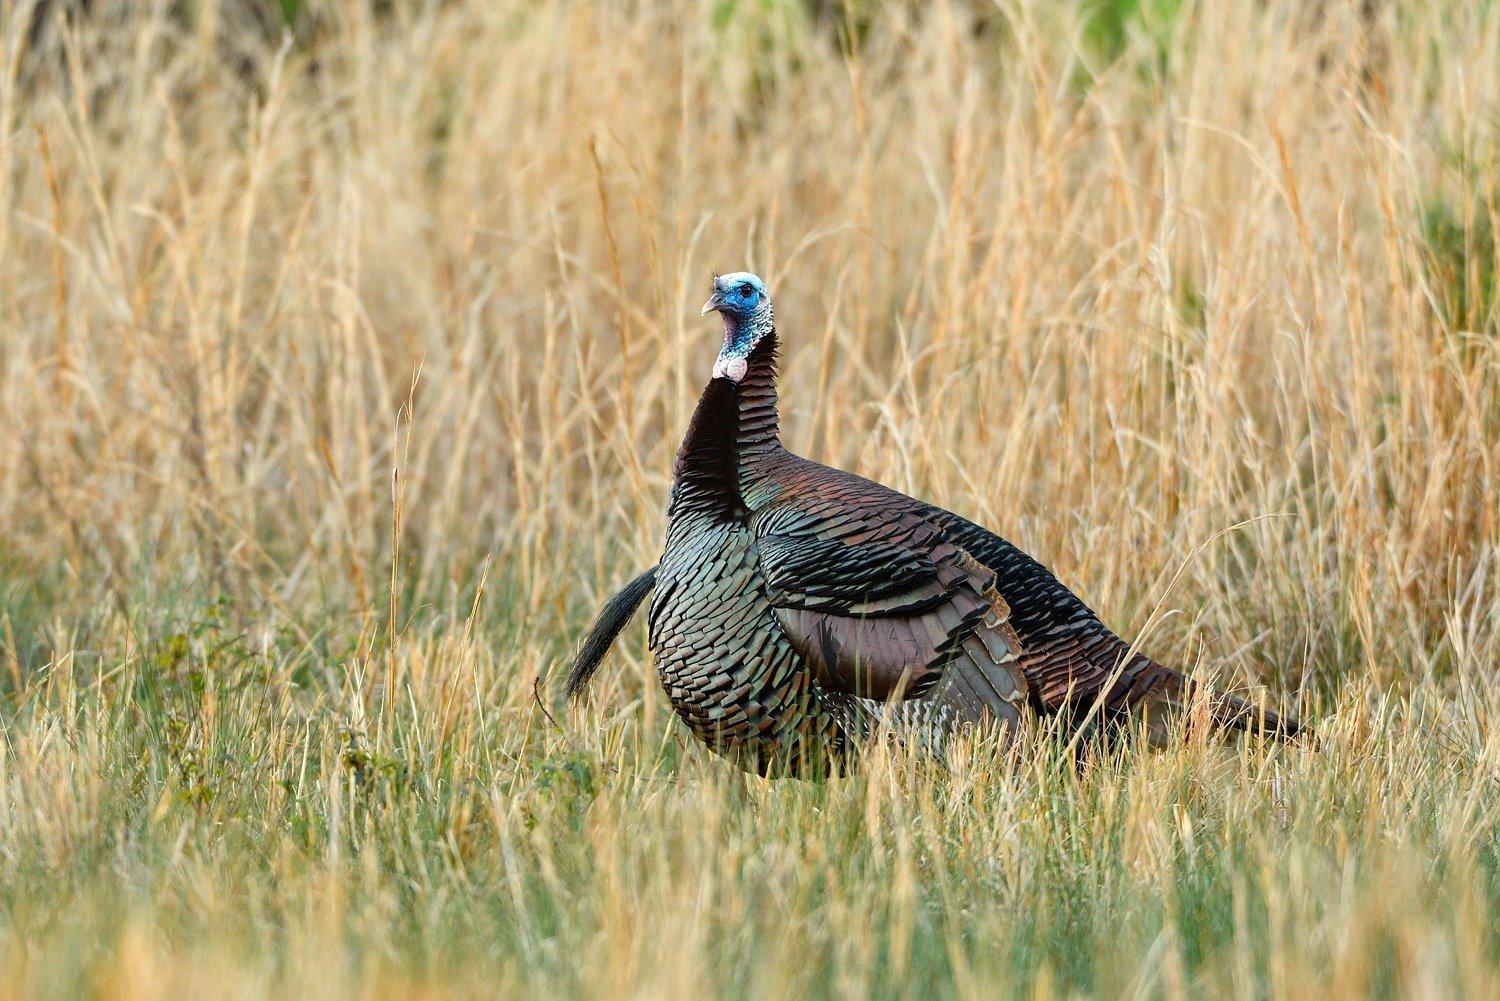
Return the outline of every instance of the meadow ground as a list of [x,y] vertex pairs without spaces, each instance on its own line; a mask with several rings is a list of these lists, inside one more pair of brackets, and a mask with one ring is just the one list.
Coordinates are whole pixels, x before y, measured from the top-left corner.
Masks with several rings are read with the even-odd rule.
[[[10,3],[0,22],[0,995],[201,996],[601,995],[611,997],[1500,996],[1500,325],[1495,278],[1500,215],[1500,9],[1489,0],[969,2],[888,5],[736,0],[691,4],[374,0]],[[1007,753],[977,747],[945,767],[883,750],[844,780],[774,783],[740,776],[692,745],[667,712],[635,625],[581,708],[554,707],[554,682],[597,603],[658,552],[672,453],[718,345],[715,325],[696,316],[712,271],[746,268],[771,281],[786,348],[783,401],[789,445],[978,518],[1038,555],[1158,658],[1286,696],[1317,725],[1316,747],[1212,746],[1118,751],[1078,773],[1045,737]]]

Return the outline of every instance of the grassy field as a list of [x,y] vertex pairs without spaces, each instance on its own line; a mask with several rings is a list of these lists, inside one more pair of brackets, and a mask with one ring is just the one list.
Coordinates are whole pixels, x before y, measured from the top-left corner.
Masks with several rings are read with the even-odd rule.
[[[6,3],[0,26],[0,996],[341,996],[870,997],[1500,997],[1500,306],[1500,9],[1490,0],[1012,0],[894,4],[729,0],[692,4],[375,0]],[[555,683],[598,602],[659,552],[672,455],[718,347],[718,326],[696,315],[714,269],[767,277],[787,348],[782,403],[788,445],[980,519],[1038,556],[1158,658],[1284,697],[1317,724],[1316,746],[1219,745],[1117,752],[1075,772],[1052,740],[960,753],[949,767],[882,750],[851,777],[820,783],[747,779],[693,746],[666,709],[636,624],[581,707],[557,706]]]

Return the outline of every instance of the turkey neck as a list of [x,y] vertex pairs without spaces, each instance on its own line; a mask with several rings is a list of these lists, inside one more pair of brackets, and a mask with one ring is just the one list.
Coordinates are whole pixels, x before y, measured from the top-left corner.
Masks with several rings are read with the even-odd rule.
[[715,378],[707,385],[694,412],[677,459],[669,516],[703,516],[741,520],[747,511],[742,492],[751,468],[780,451],[776,388],[776,335],[773,329],[748,356],[746,376],[737,385],[724,378]]
[[725,378],[713,378],[704,390],[691,419],[677,458],[668,513],[670,523],[695,521],[702,518],[725,520],[733,518],[743,510],[738,487],[736,449],[739,415],[734,385]]
[[776,376],[777,336],[773,327],[749,355],[746,374],[737,387],[738,426],[736,439],[738,460],[741,466],[750,465],[779,449],[779,421],[777,407]]

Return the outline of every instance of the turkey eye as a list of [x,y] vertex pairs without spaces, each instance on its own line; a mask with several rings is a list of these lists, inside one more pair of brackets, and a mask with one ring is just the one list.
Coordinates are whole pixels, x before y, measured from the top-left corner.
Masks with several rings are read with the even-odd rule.
[[748,284],[740,287],[740,296],[747,299],[752,297],[753,293],[753,289]]

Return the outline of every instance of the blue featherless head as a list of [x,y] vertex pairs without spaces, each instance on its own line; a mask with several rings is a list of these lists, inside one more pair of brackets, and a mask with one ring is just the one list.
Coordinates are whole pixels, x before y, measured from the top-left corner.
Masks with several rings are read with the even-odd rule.
[[703,309],[703,315],[713,312],[720,312],[724,326],[724,342],[714,367],[713,378],[726,378],[735,383],[744,378],[748,366],[747,359],[757,344],[774,329],[774,321],[771,300],[761,279],[747,271],[714,277],[713,292]]

